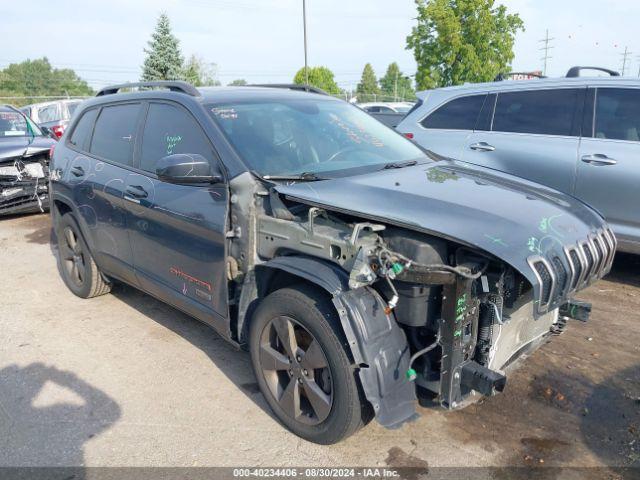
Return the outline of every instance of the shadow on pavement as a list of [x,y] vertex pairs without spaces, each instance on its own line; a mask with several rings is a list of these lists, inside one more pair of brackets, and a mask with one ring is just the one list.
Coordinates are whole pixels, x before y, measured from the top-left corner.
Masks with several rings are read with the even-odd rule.
[[[37,467],[84,466],[84,444],[109,428],[120,418],[121,410],[117,403],[101,390],[89,384],[73,373],[40,363],[33,363],[27,366],[10,365],[0,371],[0,467]],[[84,478],[82,469],[74,472],[74,479]]]

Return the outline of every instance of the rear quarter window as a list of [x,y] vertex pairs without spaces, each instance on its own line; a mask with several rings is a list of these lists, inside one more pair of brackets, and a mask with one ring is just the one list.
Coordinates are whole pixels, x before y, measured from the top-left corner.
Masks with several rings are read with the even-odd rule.
[[99,110],[94,108],[84,112],[75,127],[69,139],[69,144],[79,150],[88,151],[95,121]]

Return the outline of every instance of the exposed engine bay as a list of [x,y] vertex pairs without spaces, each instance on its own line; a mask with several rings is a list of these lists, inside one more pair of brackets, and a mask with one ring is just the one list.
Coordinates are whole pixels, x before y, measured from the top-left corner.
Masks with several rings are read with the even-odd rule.
[[[228,275],[246,295],[247,285],[245,272],[279,260],[298,258],[318,259],[333,264],[347,276],[349,294],[357,296],[359,292],[374,292],[380,299],[380,309],[374,302],[368,307],[372,316],[383,314],[403,332],[403,347],[377,352],[376,362],[389,363],[386,367],[378,365],[374,377],[390,376],[381,384],[410,385],[415,398],[427,405],[438,404],[447,409],[460,408],[484,395],[494,395],[505,390],[507,370],[532,351],[549,335],[561,333],[569,317],[586,321],[591,306],[567,298],[561,308],[553,308],[541,313],[536,306],[535,292],[530,282],[513,267],[491,254],[446,239],[400,227],[361,219],[356,216],[298,202],[279,194],[273,188],[268,191],[259,189],[255,197],[255,216],[240,211],[239,207],[247,208],[245,202],[235,196],[234,230],[230,231],[231,245]],[[242,254],[254,245],[255,255]],[[240,220],[248,218],[256,224],[251,226]],[[251,231],[253,235],[242,235],[240,231]],[[336,302],[339,311],[343,311],[341,302]],[[240,316],[246,313],[240,304]]]
[[48,190],[49,168],[49,149],[40,150],[35,153],[25,152],[25,154],[17,158],[3,159],[0,165],[0,215],[14,214],[35,211],[43,212],[48,208],[49,200]]

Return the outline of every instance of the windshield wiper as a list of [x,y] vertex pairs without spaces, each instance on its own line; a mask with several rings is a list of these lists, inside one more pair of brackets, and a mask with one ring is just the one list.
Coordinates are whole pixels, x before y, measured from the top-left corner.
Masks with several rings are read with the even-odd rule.
[[410,160],[410,161],[390,163],[385,164],[383,168],[386,169],[394,169],[417,165],[417,160]]
[[297,181],[312,181],[323,180],[323,178],[319,177],[315,174],[310,172],[303,172],[299,174],[281,175],[263,175],[262,178],[266,180]]

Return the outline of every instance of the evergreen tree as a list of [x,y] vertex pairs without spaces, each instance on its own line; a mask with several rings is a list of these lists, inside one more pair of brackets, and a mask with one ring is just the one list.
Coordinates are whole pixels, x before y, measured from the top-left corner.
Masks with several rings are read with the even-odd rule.
[[370,63],[367,63],[364,68],[360,82],[357,86],[356,92],[357,92],[360,101],[374,100],[374,95],[380,95],[380,90],[375,73]]
[[411,79],[401,72],[397,63],[393,62],[388,67],[385,75],[379,81],[381,92],[387,99],[391,98],[395,100],[411,100],[415,98],[415,93],[412,86]]
[[165,80],[170,80],[181,79],[183,76],[183,58],[179,46],[179,41],[172,33],[169,18],[165,13],[162,13],[159,18],[154,32],[148,44],[150,49],[144,49],[146,56],[143,67],[142,81]]

